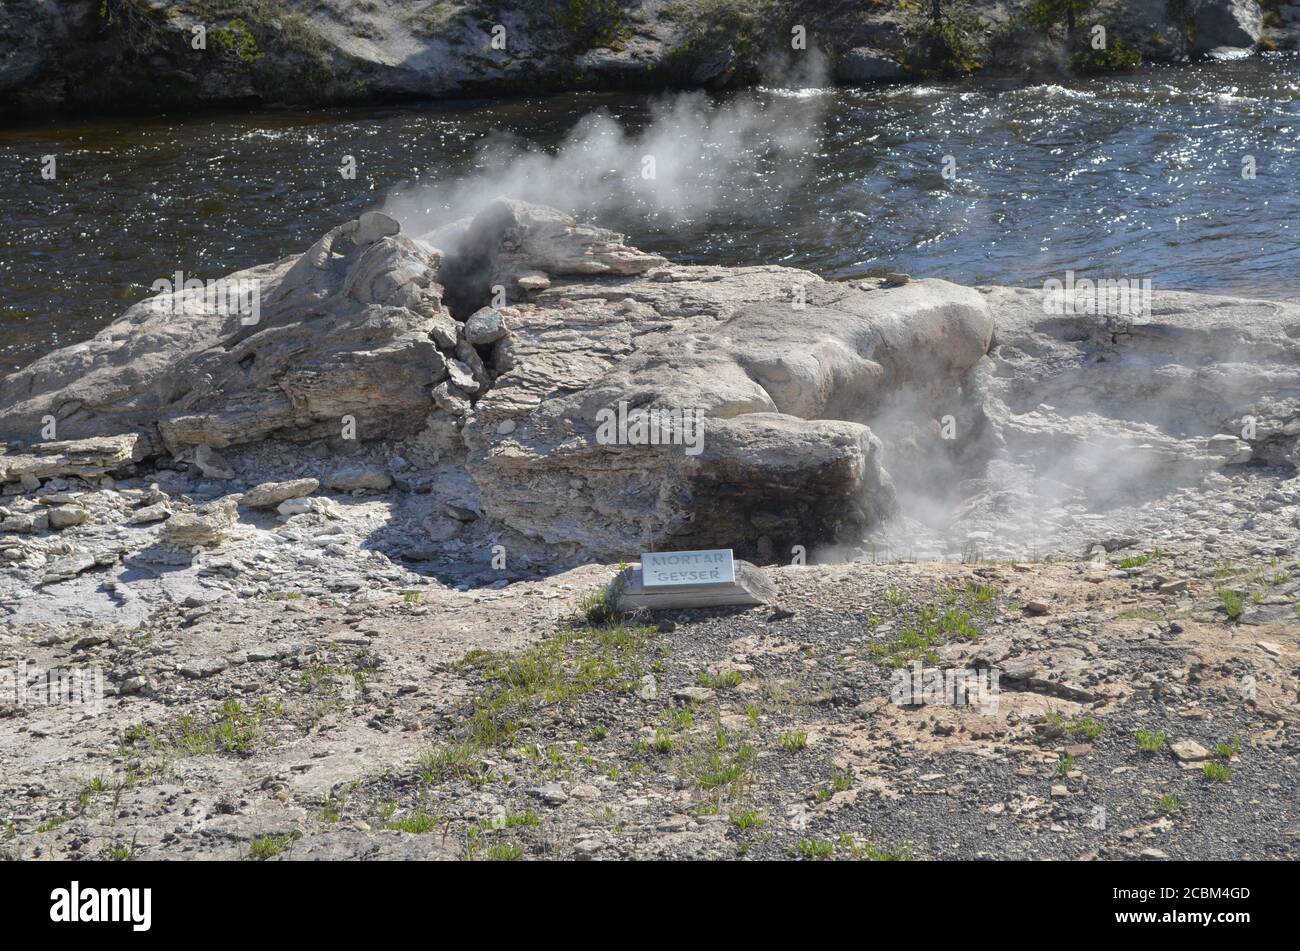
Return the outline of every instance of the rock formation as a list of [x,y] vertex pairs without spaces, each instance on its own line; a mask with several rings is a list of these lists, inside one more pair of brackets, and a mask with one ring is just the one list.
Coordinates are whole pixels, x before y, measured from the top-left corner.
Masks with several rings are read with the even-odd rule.
[[[180,294],[142,301],[93,339],[52,353],[0,382],[0,475],[13,482],[194,465],[222,498],[250,489],[243,507],[328,517],[329,498],[305,499],[321,484],[334,493],[389,493],[412,501],[434,550],[467,532],[487,541],[504,533],[531,545],[540,564],[588,558],[631,559],[641,550],[724,546],[762,562],[786,560],[794,546],[853,544],[919,498],[959,506],[979,494],[1014,493],[1018,471],[1028,499],[1065,484],[1088,499],[1195,482],[1215,471],[1248,463],[1292,469],[1300,460],[1300,306],[1158,293],[1150,315],[1052,314],[1040,290],[960,287],[940,280],[827,282],[808,272],[778,267],[687,267],[636,250],[619,235],[550,209],[500,198],[474,217],[419,239],[403,234],[395,220],[374,212],[331,230],[302,255],[231,276],[261,289],[256,323]],[[218,546],[233,524],[232,509],[219,506],[164,526],[166,544]],[[407,469],[396,478],[375,460],[311,462],[378,446]],[[155,524],[169,515],[165,495],[132,516],[133,524]],[[40,441],[51,419],[60,441]]]

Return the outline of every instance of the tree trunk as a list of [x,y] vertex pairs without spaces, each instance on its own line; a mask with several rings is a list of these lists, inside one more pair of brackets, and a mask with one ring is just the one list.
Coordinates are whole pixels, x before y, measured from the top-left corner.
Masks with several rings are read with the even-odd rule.
[[932,7],[931,9],[932,21],[935,26],[940,25],[941,19],[941,0],[932,0]]

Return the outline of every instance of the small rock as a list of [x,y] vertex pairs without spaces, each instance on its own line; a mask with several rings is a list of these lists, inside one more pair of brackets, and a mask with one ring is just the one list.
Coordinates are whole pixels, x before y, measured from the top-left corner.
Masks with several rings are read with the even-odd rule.
[[138,509],[127,521],[127,525],[139,525],[159,522],[170,517],[172,513],[170,508],[165,501]]
[[653,700],[657,698],[657,682],[653,673],[648,673],[643,676],[637,692],[639,698],[646,700]]
[[1207,451],[1212,455],[1223,457],[1226,465],[1240,465],[1251,461],[1253,450],[1249,444],[1235,436],[1226,434],[1218,434],[1210,438],[1207,442]]
[[438,407],[449,413],[458,416],[466,414],[471,408],[469,402],[458,388],[454,387],[448,382],[443,382],[434,388],[432,395],[435,403]]
[[315,500],[303,497],[296,497],[285,500],[277,505],[276,510],[281,516],[290,517],[296,515],[307,514],[313,511]]
[[275,508],[284,501],[311,495],[319,489],[321,483],[313,477],[281,482],[269,482],[259,484],[246,493],[240,503],[251,509],[268,509]]
[[438,347],[449,350],[454,348],[459,337],[458,328],[458,323],[448,315],[440,312],[431,317],[433,323],[430,333]]
[[55,507],[48,510],[49,526],[54,529],[59,530],[84,523],[88,517],[88,512],[83,508],[68,505]]
[[426,517],[422,522],[422,526],[432,541],[439,542],[449,541],[462,530],[463,523],[458,520],[442,514],[438,513]]
[[548,783],[528,790],[530,794],[553,806],[562,804],[567,801],[569,797],[564,791],[561,785],[557,783]]
[[[465,363],[458,359],[452,359],[447,362],[450,381],[455,387],[468,394],[474,394],[479,388],[479,383],[475,380],[472,370]],[[435,400],[437,391],[435,389]]]
[[1182,762],[1199,762],[1211,759],[1211,753],[1204,747],[1195,741],[1187,739],[1171,742],[1170,748],[1176,758]]
[[179,666],[178,671],[181,675],[193,679],[200,679],[210,677],[222,672],[228,668],[228,663],[224,658],[216,657],[202,658]]
[[672,698],[679,701],[697,703],[705,703],[714,698],[714,691],[705,687],[695,686],[690,686],[675,691]]
[[477,346],[491,344],[507,335],[508,331],[502,314],[493,307],[484,307],[477,311],[465,322],[464,331],[466,340],[471,344]]
[[326,478],[326,483],[330,488],[340,491],[364,490],[385,491],[391,487],[392,479],[386,472],[374,467],[350,468],[337,471]]
[[533,272],[519,276],[515,281],[520,290],[526,292],[535,292],[545,290],[551,286],[551,282],[549,276],[541,272]]
[[96,559],[91,555],[84,553],[79,553],[58,560],[51,564],[42,580],[43,584],[48,584],[70,579],[96,566]]
[[235,523],[237,511],[237,497],[228,497],[204,506],[194,513],[173,514],[165,523],[160,537],[166,543],[182,549],[188,549],[195,546],[211,547],[220,543]]

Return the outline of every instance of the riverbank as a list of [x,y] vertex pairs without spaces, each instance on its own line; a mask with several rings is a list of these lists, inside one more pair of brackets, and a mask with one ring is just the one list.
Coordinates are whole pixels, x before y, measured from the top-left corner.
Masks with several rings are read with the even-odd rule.
[[351,4],[342,0],[304,0],[275,4],[262,0],[10,0],[0,11],[0,116],[16,118],[58,114],[155,113],[218,108],[294,107],[491,96],[513,97],[574,90],[716,89],[759,82],[765,74],[800,75],[850,84],[904,81],[987,71],[1046,77],[1138,68],[1142,62],[1167,62],[1209,55],[1233,56],[1300,46],[1300,6],[1241,0],[1124,0],[1098,3],[1082,16],[1072,37],[1041,0],[1020,5],[988,0],[952,7],[937,30],[918,9],[882,3],[855,7],[777,0],[754,4],[730,0],[561,0],[548,4],[428,2]]

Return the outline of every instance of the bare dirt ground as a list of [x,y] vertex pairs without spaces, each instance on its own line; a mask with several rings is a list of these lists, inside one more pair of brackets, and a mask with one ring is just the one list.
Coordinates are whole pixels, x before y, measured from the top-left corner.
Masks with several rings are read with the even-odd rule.
[[[544,579],[466,590],[373,576],[352,593],[307,585],[196,587],[194,595],[140,611],[138,623],[11,623],[0,632],[3,667],[102,669],[108,694],[100,705],[8,703],[0,707],[0,852],[17,859],[372,858],[809,858],[1295,859],[1300,856],[1297,703],[1300,680],[1300,579],[1294,482],[1269,483],[1241,476],[1158,538],[1118,539],[1103,560],[1061,553],[1046,560],[814,565],[768,569],[780,592],[778,608],[713,609],[602,621],[589,598],[617,569],[596,564]],[[963,706],[931,694],[898,703],[896,677],[914,665],[947,670],[997,670],[999,691]]]

